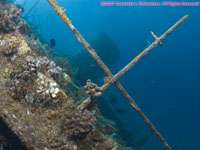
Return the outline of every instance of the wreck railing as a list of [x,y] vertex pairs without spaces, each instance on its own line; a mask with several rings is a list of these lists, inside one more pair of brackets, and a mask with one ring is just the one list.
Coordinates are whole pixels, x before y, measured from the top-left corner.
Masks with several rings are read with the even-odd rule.
[[119,90],[124,95],[131,105],[142,118],[152,131],[162,143],[166,149],[171,150],[173,150],[172,149],[167,142],[148,118],[143,112],[133,99],[123,87],[119,81],[117,80],[122,76],[129,70],[140,60],[146,55],[155,47],[159,44],[160,45],[162,45],[162,40],[163,40],[175,29],[186,20],[189,16],[190,15],[186,15],[170,28],[161,36],[159,38],[151,31],[152,36],[155,38],[155,41],[137,56],[128,64],[115,75],[113,77],[113,75],[109,68],[108,68],[90,45],[82,36],[78,31],[72,24],[70,20],[65,13],[65,9],[64,11],[54,0],[48,0],[48,1],[55,11],[60,17],[67,25],[72,31],[74,34],[77,40],[84,46],[91,56],[92,56],[102,69],[108,76],[106,79],[106,81],[102,87],[98,87],[97,86],[96,84],[91,83],[91,81],[88,81],[86,87],[91,85],[95,86],[98,88],[98,93],[93,93],[93,95],[91,95],[80,105],[79,106],[80,109],[86,109],[86,107],[90,104],[93,99],[97,97],[102,95],[103,92],[113,84],[115,84]]

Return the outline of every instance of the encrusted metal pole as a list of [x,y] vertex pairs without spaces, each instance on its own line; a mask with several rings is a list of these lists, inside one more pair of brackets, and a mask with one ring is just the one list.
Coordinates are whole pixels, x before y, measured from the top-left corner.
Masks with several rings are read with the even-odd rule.
[[[97,62],[103,70],[109,77],[109,78],[113,78],[113,75],[110,70],[104,63],[89,44],[81,35],[78,31],[72,24],[70,20],[65,13],[65,9],[64,11],[56,2],[52,0],[47,0],[56,12],[61,18],[68,26],[72,31],[77,39],[86,49]],[[128,100],[131,105],[138,113],[144,120],[148,126],[149,126],[152,131],[164,145],[166,149],[171,150],[173,150],[172,149],[161,135],[150,121],[142,111],[137,105],[131,97],[126,91],[120,83],[120,82],[116,80],[115,83],[118,88],[122,93]],[[81,107],[86,106],[88,102],[92,101],[90,96],[83,104]],[[161,39],[156,42],[161,43]],[[112,82],[110,81],[109,81],[109,83]],[[155,44],[154,48],[156,46]],[[152,46],[151,50],[153,48]],[[168,35],[167,33],[166,36]],[[112,83],[110,84],[111,85]]]
[[115,75],[115,76],[102,86],[102,90],[104,91],[110,86],[114,83],[129,70],[140,60],[146,55],[155,47],[159,44],[161,45],[162,41],[163,40],[173,31],[182,23],[190,16],[188,15],[186,15],[183,17],[178,21],[171,27],[162,35],[158,38],[151,30],[151,33],[156,40],[143,51],[138,55],[128,64]]

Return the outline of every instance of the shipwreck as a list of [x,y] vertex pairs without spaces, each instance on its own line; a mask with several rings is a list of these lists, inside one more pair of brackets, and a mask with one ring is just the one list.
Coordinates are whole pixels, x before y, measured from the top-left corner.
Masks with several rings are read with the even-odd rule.
[[[86,76],[94,69],[83,70],[84,77],[81,81],[88,79],[86,85],[82,87],[78,79],[79,75],[74,76],[69,60],[83,68],[77,61],[79,59],[77,54],[68,59],[57,56],[53,54],[51,49],[46,43],[38,42],[33,36],[37,37],[36,33],[22,17],[23,11],[21,7],[7,2],[6,0],[1,0],[0,3],[0,149],[11,150],[19,149],[20,150],[107,150],[126,150],[128,146],[135,150],[140,150],[142,146],[151,136],[155,135],[161,142],[166,150],[171,150],[173,149],[162,136],[136,103],[130,95],[126,91],[118,80],[122,76],[155,47],[158,45],[162,45],[162,41],[190,16],[186,15],[178,21],[163,34],[159,38],[153,31],[151,33],[155,41],[151,44],[115,75],[112,74],[110,70],[106,65],[110,66],[109,61],[101,59],[103,53],[107,52],[104,50],[94,51],[99,48],[99,44],[93,45],[88,43],[74,26],[61,7],[54,0],[47,0],[53,9],[72,31],[77,39],[83,46],[80,57],[90,58],[85,65],[93,64],[91,68],[98,64],[97,73],[103,71],[107,75],[104,79],[104,85],[100,86],[94,83],[90,79],[95,77]],[[115,123],[104,117],[99,110],[95,102],[99,100],[104,102],[100,103],[111,112],[106,104],[105,99],[101,97],[104,91],[113,84],[115,84],[119,90],[126,98],[132,107],[137,112],[152,131],[153,135],[148,135],[140,140],[128,144],[115,134],[118,130]],[[116,50],[112,62],[115,62],[119,56]],[[119,128],[126,133],[126,129],[122,127]],[[100,37],[105,39],[108,37],[102,36]],[[113,101],[116,99],[112,97]]]

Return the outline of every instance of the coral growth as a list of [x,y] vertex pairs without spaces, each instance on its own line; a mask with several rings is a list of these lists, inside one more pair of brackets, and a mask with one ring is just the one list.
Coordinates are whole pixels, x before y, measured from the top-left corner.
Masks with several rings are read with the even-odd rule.
[[[117,148],[117,144],[110,137],[105,137],[100,130],[100,125],[96,126],[97,120],[92,111],[92,113],[88,110],[79,110],[77,106],[74,104],[75,100],[79,101],[86,98],[86,95],[83,88],[78,87],[75,83],[77,83],[74,77],[67,59],[54,56],[51,49],[45,44],[41,42],[35,41],[35,38],[31,38],[29,34],[29,26],[19,18],[21,14],[21,11],[11,4],[0,4],[0,88],[0,118],[2,117],[8,125],[20,140],[29,149],[50,149],[83,150],[114,150]],[[101,94],[101,91],[98,86],[88,81],[87,89],[92,91],[87,94],[93,94],[94,98],[96,94]],[[8,141],[3,141],[0,133],[0,148]]]
[[[58,84],[52,79],[47,75],[44,74],[48,74],[48,69],[46,72],[46,66],[45,66],[43,61],[40,60],[45,60],[49,62],[51,62],[49,60],[41,57],[37,58],[35,58],[32,56],[28,56],[25,58],[26,62],[24,64],[16,65],[11,72],[10,77],[11,80],[7,82],[7,86],[9,87],[10,91],[10,95],[15,99],[25,99],[28,103],[32,103],[36,102],[41,103],[41,102],[45,104],[55,103],[59,102],[60,88]],[[44,72],[45,73],[40,72],[40,71],[40,70]]]
[[85,92],[86,90],[86,94],[87,94],[93,98],[98,97],[101,95],[102,95],[102,91],[100,87],[98,87],[98,85],[91,82],[92,81],[88,79],[87,82],[86,86],[84,86]]
[[68,75],[72,76],[73,74],[71,70],[71,67],[69,62],[66,58],[60,57],[56,57],[55,55],[54,60],[54,62],[59,66],[64,69],[62,70],[68,74]]
[[[23,98],[25,98],[27,100],[29,99],[26,94],[30,92],[30,89],[31,89],[34,87],[30,88],[31,87],[29,86],[33,86],[34,80],[35,80],[37,76],[36,71],[30,68],[26,63],[21,64],[17,64],[20,62],[16,61],[17,62],[16,66],[13,67],[13,69],[10,69],[10,78],[7,82],[7,87],[9,87],[9,92],[11,96],[15,99],[19,100]],[[33,101],[35,100],[31,100],[31,102]]]
[[110,138],[106,138],[101,136],[100,132],[93,130],[95,131],[90,132],[82,141],[77,142],[78,145],[81,150],[94,150],[92,149],[99,150],[125,150],[123,149],[118,149],[118,145]]
[[37,81],[38,85],[37,89],[37,93],[40,93],[45,96],[45,98],[49,97],[50,99],[52,98],[56,99],[54,98],[57,98],[60,91],[59,86],[55,81],[49,78],[43,74],[39,72],[38,72],[37,76],[38,75]]
[[1,0],[0,3],[0,4],[4,4],[3,5],[7,3],[7,0]]
[[0,40],[0,51],[3,52],[4,55],[8,57],[13,55],[17,53],[17,50],[19,46],[19,43],[14,41],[17,39],[12,38],[8,40]]
[[16,28],[17,20],[18,22],[17,18],[21,17],[22,13],[21,14],[21,9],[18,9],[15,5],[9,4],[1,5],[0,3],[0,21],[1,19],[0,24],[0,33],[6,33],[14,31]]
[[91,131],[92,131],[94,126],[95,126],[96,122],[96,118],[87,111],[82,112],[81,110],[73,109],[67,114],[66,115],[64,123],[63,131],[64,129],[64,131],[70,138],[78,140],[78,139],[83,138]]
[[18,55],[22,55],[30,51],[30,47],[29,47],[21,34],[17,31],[9,34],[6,34],[0,38],[0,53],[3,53],[5,56],[9,57],[14,55],[14,54]]
[[35,66],[33,67],[37,68],[37,70],[42,72],[46,71],[48,74],[50,76],[56,79],[57,76],[62,73],[62,68],[61,68],[58,66],[52,61],[51,61],[45,57],[40,57],[40,56],[36,58],[31,57],[27,58],[27,61],[30,66]]
[[18,24],[17,23],[17,28],[20,33],[24,35],[30,35],[31,31],[30,27],[26,22],[25,20],[21,19],[20,20]]

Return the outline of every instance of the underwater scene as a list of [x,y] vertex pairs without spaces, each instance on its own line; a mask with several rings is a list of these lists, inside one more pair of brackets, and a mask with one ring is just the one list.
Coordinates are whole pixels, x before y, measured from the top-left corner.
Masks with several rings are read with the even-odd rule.
[[0,0],[0,150],[200,150],[200,13],[199,0],[174,1],[154,0],[140,1],[64,0]]

